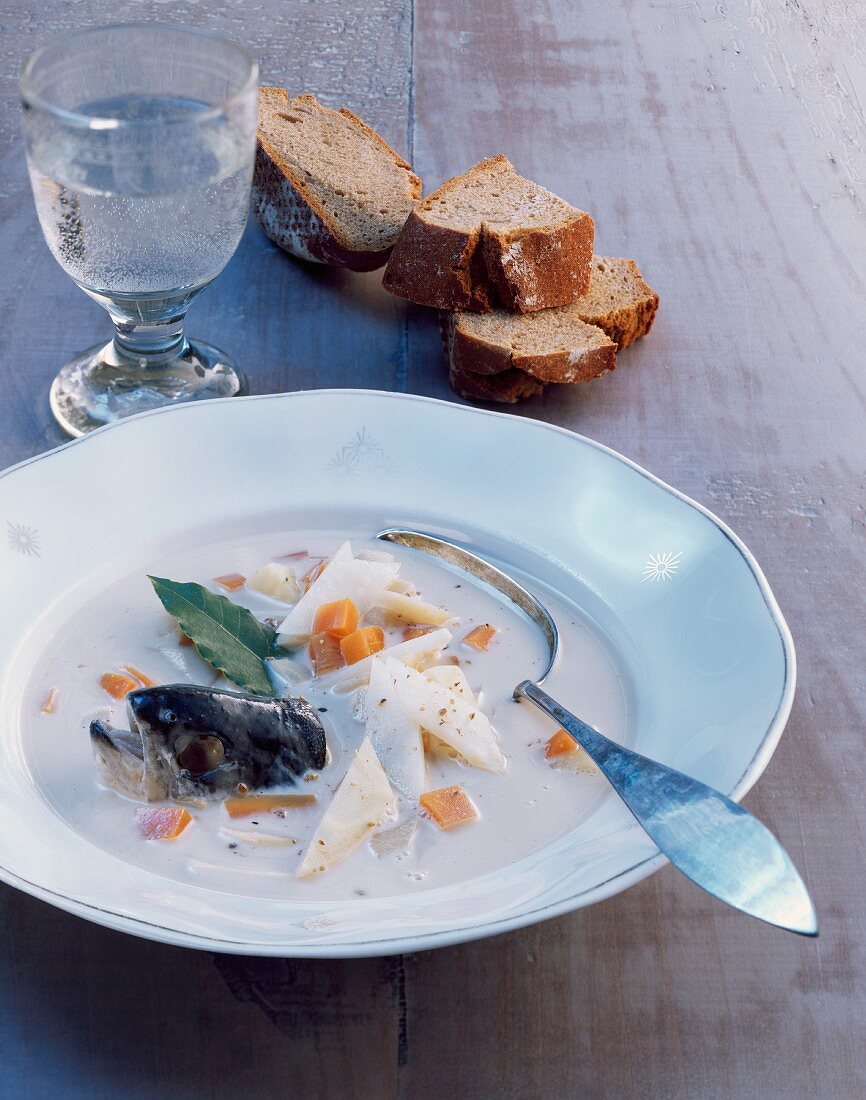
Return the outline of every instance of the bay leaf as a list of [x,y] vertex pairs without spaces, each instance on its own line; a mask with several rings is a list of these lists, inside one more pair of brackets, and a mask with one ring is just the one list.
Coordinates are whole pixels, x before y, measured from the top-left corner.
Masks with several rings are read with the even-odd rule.
[[258,695],[272,696],[275,692],[263,661],[280,653],[276,632],[270,627],[256,619],[250,611],[224,596],[215,594],[196,582],[181,582],[150,576],[150,581],[165,610],[175,618],[183,632],[191,639],[200,655],[241,689]]

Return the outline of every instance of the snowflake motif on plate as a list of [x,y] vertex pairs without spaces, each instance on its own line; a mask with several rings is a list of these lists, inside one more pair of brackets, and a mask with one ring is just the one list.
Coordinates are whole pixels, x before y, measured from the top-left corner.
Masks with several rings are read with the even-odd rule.
[[335,926],[337,922],[325,916],[315,916],[306,919],[300,922],[300,926],[311,931],[325,931]]
[[14,551],[26,556],[39,557],[41,553],[39,532],[34,528],[18,523],[7,522],[7,539],[9,547]]
[[671,579],[679,568],[683,552],[681,551],[676,553],[651,554],[647,560],[643,570],[642,581],[660,582]]
[[369,434],[366,428],[361,428],[353,438],[341,447],[328,463],[328,470],[340,480],[351,478],[365,472],[383,475],[389,475],[395,473],[395,465],[378,442]]

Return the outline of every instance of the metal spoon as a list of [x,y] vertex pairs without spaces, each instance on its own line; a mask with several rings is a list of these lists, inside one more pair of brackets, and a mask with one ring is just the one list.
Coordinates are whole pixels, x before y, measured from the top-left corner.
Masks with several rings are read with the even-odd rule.
[[419,550],[459,567],[506,595],[540,627],[548,641],[549,659],[546,669],[536,682],[525,680],[514,689],[515,700],[529,699],[560,724],[596,763],[644,830],[672,864],[706,892],[731,906],[768,923],[804,935],[818,935],[817,917],[807,889],[787,853],[761,822],[724,795],[690,777],[614,743],[560,705],[540,687],[557,659],[559,645],[557,626],[546,608],[522,586],[487,561],[444,539],[418,531],[394,528],[381,531],[376,537]]

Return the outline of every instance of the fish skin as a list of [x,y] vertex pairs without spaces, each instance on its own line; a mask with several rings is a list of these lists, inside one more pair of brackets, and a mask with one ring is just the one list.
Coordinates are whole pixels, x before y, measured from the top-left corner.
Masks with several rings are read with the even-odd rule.
[[143,798],[144,762],[140,737],[127,731],[113,730],[103,719],[94,719],[90,725],[91,742],[99,777],[103,784],[131,797]]
[[[127,709],[131,732],[140,738],[143,761],[143,775],[138,796],[152,802],[170,798],[179,801],[218,797],[233,793],[240,782],[253,789],[293,782],[308,769],[324,767],[326,754],[325,732],[316,710],[301,697],[276,699],[187,684],[174,684],[136,690],[127,695]],[[192,736],[217,736],[223,744],[226,756],[216,768],[202,775],[194,775],[180,767],[175,756]],[[94,722],[91,726],[91,737],[101,776],[107,772],[123,779],[123,769],[115,753],[128,765],[129,747],[123,748],[119,734],[104,729],[104,723]],[[113,786],[131,792],[114,781]]]

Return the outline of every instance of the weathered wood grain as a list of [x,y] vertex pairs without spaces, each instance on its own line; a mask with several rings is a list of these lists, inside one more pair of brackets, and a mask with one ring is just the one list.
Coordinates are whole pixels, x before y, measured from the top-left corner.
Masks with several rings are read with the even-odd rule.
[[[810,880],[823,924],[818,942],[799,941],[739,918],[667,871],[598,907],[490,941],[400,959],[331,963],[218,958],[143,943],[88,925],[5,888],[0,896],[0,1095],[91,1097],[445,1097],[840,1098],[866,1094],[866,907],[862,776],[866,770],[866,676],[861,649],[866,600],[866,396],[861,335],[865,291],[866,14],[841,0],[620,3],[495,0],[377,0],[362,4],[210,0],[167,4],[9,0],[0,37],[0,192],[2,198],[0,465],[59,442],[46,407],[47,386],[62,358],[107,332],[106,320],[55,265],[39,235],[18,138],[14,78],[27,52],[51,32],[122,18],[164,18],[218,28],[259,53],[264,79],[356,108],[413,160],[429,188],[491,152],[506,151],[518,168],[594,213],[601,251],[636,257],[663,300],[650,339],[624,353],[615,374],[582,389],[554,391],[516,411],[574,428],[622,450],[713,508],[746,539],[765,568],[799,644],[800,688],[788,732],[748,804],[776,831]],[[228,269],[191,311],[190,330],[222,345],[248,368],[257,392],[318,385],[382,386],[449,397],[434,316],[384,295],[376,277],[319,271],[284,258],[253,226]]]
[[[855,1096],[866,1084],[861,992],[865,981],[863,807],[856,776],[866,764],[862,631],[866,610],[866,445],[861,335],[866,295],[865,149],[862,98],[866,28],[862,11],[832,4],[460,4],[419,5],[415,33],[415,166],[431,186],[491,152],[506,152],[520,170],[594,213],[600,252],[635,257],[663,299],[655,329],[647,341],[623,353],[616,374],[582,388],[552,389],[519,412],[575,428],[632,456],[720,513],[743,535],[765,567],[799,644],[800,688],[789,730],[749,805],[777,831],[809,878],[821,911],[822,937],[816,944],[788,939],[740,919],[698,894],[669,870],[614,901],[509,938],[425,957],[409,985],[409,1033],[426,1036],[420,1060],[410,1059],[401,1083],[413,1096],[450,1052],[457,1094],[471,1095],[493,1086],[503,1094],[720,1097]],[[419,318],[410,340],[409,388],[444,397],[447,387],[432,326]],[[459,1008],[450,1014],[426,991],[448,988]]]

